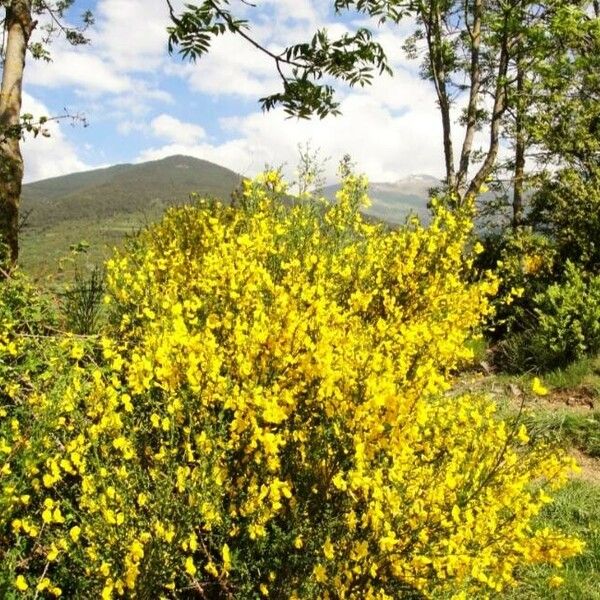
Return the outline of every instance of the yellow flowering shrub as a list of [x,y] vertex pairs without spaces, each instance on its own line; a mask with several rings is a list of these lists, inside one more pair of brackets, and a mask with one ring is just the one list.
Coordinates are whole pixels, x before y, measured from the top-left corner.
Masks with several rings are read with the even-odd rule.
[[530,447],[525,429],[500,420],[488,399],[448,394],[450,373],[470,356],[465,344],[489,309],[488,298],[497,285],[491,279],[472,282],[470,259],[463,254],[470,227],[468,218],[439,209],[428,229],[415,222],[395,231],[364,222],[357,209],[366,200],[364,180],[348,175],[335,203],[290,199],[277,173],[268,173],[246,184],[234,208],[209,201],[173,210],[107,264],[107,328],[98,337],[64,337],[54,342],[60,362],[40,375],[38,385],[22,387],[10,397],[4,394],[0,435],[0,588],[5,597],[132,598],[392,598],[449,593],[459,598],[500,590],[514,583],[514,568],[527,563],[560,563],[580,551],[582,543],[559,532],[534,528],[531,521],[549,499],[548,488],[562,484],[572,466],[570,459],[543,447]]

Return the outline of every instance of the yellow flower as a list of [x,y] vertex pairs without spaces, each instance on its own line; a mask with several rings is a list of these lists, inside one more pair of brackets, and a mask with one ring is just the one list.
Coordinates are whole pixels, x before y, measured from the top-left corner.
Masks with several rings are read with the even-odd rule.
[[47,560],[51,562],[55,561],[59,555],[59,551],[57,547],[53,544],[50,550],[47,554]]
[[527,429],[525,425],[521,424],[518,431],[517,435],[517,439],[521,442],[525,444],[529,442],[530,440],[529,436],[527,434]]
[[544,386],[538,377],[534,377],[532,381],[531,388],[533,393],[540,396],[544,396],[548,394],[549,390]]
[[69,534],[73,542],[77,542],[79,538],[81,532],[81,528],[78,526],[74,526],[69,530]]
[[76,344],[75,344],[71,350],[70,356],[75,359],[77,360],[81,359],[84,355],[84,349],[82,345],[78,343]]
[[137,561],[141,560],[144,556],[144,546],[138,540],[134,540],[131,544],[130,549],[130,553],[133,559]]
[[222,548],[223,567],[226,572],[230,570],[231,566],[231,556],[229,546],[225,543]]
[[322,583],[326,582],[327,580],[327,574],[326,570],[323,565],[319,564],[318,564],[313,568],[313,573],[317,582]]
[[334,556],[334,548],[329,538],[328,537],[323,547],[323,552],[327,560],[333,560]]
[[550,587],[554,588],[558,588],[564,584],[564,578],[557,575],[553,575],[555,576],[550,577],[549,582]]
[[189,575],[193,577],[196,573],[197,569],[191,556],[186,557],[185,566],[185,570]]
[[63,516],[59,507],[56,507],[52,515],[52,519],[57,523],[64,523],[65,519]]
[[107,583],[102,590],[101,596],[102,600],[111,600],[113,597],[113,591],[114,587],[111,583]]
[[29,586],[23,575],[18,575],[15,581],[15,587],[20,591],[26,591],[29,587]]

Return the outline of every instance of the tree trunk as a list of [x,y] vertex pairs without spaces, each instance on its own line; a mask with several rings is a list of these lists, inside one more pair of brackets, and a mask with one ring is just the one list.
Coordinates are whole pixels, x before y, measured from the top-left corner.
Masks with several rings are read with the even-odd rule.
[[19,126],[22,100],[22,86],[27,46],[33,27],[31,8],[31,0],[14,0],[6,6],[5,25],[6,45],[0,93],[0,242],[7,248],[7,256],[4,250],[0,250],[0,260],[7,260],[13,266],[17,261],[19,249],[18,236],[19,222],[18,218],[23,174],[23,160],[20,149],[21,130]]
[[517,64],[517,88],[515,144],[515,165],[513,187],[513,213],[512,226],[515,231],[522,225],[524,208],[523,205],[523,197],[525,166],[525,154],[526,146],[524,126],[524,113],[525,109],[523,92],[524,92],[524,69],[520,55]]
[[454,155],[452,139],[452,125],[450,112],[451,104],[447,88],[447,77],[442,50],[442,20],[438,1],[434,0],[423,13],[423,20],[425,25],[431,72],[441,113],[443,132],[443,140],[446,174],[446,185],[450,193],[455,192],[456,188],[456,179],[454,161]]
[[[467,111],[466,130],[461,153],[456,185],[458,193],[464,195],[466,182],[471,159],[472,148],[477,125],[477,115],[481,84],[480,48],[481,44],[481,31],[484,7],[483,0],[475,0],[473,6],[473,22],[468,31],[470,38],[471,55],[470,76],[470,90]],[[468,23],[468,14],[465,8],[465,22]]]
[[489,145],[482,164],[473,178],[465,195],[465,199],[476,197],[488,177],[493,171],[499,148],[501,128],[501,121],[507,107],[507,86],[506,79],[509,61],[509,13],[505,11],[500,52],[494,95],[494,102],[490,126],[490,134]]

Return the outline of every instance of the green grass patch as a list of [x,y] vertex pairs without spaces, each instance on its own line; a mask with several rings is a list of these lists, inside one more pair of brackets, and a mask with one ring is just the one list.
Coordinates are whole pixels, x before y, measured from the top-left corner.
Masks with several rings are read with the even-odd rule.
[[526,425],[531,437],[535,439],[541,438],[553,442],[557,442],[563,445],[574,447],[591,457],[600,457],[600,411],[588,412],[575,412],[562,409],[553,411],[540,409],[525,410],[521,415],[522,422]]
[[562,490],[558,492],[553,503],[547,506],[540,518],[540,525],[557,527],[572,534],[578,535],[586,544],[583,554],[568,561],[558,573],[564,580],[563,584],[556,588],[550,587],[549,581],[556,571],[547,567],[531,567],[523,570],[518,577],[523,584],[513,591],[503,593],[500,597],[515,600],[551,599],[600,600],[600,487],[583,481],[572,481]]
[[473,364],[476,365],[487,359],[488,349],[488,344],[487,340],[483,337],[477,337],[471,338],[466,342],[467,347],[473,352]]
[[564,368],[553,371],[545,375],[543,378],[546,383],[553,388],[562,389],[568,389],[580,387],[585,387],[593,391],[596,396],[600,396],[600,356],[587,358],[577,361]]

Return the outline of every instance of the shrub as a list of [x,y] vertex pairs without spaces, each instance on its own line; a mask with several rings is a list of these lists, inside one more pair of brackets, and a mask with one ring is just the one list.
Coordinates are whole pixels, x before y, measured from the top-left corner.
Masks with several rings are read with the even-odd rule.
[[494,302],[495,311],[490,325],[492,330],[487,333],[496,339],[511,336],[523,330],[531,322],[533,314],[533,299],[556,279],[556,252],[551,242],[547,237],[528,228],[522,228],[516,231],[504,232],[500,235],[490,236],[482,239],[484,250],[477,258],[476,262],[478,269],[492,269],[496,274],[500,283],[498,293]]
[[545,368],[552,368],[562,366],[574,360],[598,353],[600,349],[600,275],[593,276],[585,273],[572,263],[567,262],[564,281],[549,286],[545,291],[534,298],[536,318],[535,336],[537,345],[546,347],[545,363],[538,366]]
[[567,260],[563,281],[554,283],[533,297],[531,311],[529,317],[524,319],[525,326],[522,331],[508,336],[499,345],[499,361],[505,369],[516,372],[521,371],[546,371],[565,366],[575,361],[600,352],[600,277],[586,273]]
[[287,192],[277,173],[269,173],[245,185],[238,209],[212,202],[171,210],[160,224],[143,233],[133,247],[107,263],[107,327],[99,338],[58,340],[60,355],[41,389],[24,389],[6,405],[0,427],[0,451],[5,461],[0,480],[0,590],[6,598],[20,589],[23,595],[64,595],[69,598],[158,597],[239,598],[397,598],[448,592],[459,598],[512,584],[515,567],[538,562],[556,564],[581,550],[581,542],[546,528],[535,530],[531,520],[549,499],[545,490],[563,483],[573,462],[543,447],[528,448],[526,431],[496,417],[493,403],[483,398],[447,395],[449,373],[471,355],[466,345],[483,314],[490,310],[487,297],[496,287],[490,279],[468,284],[472,261],[462,253],[469,230],[468,218],[439,209],[429,229],[412,222],[406,229],[391,232],[363,221],[357,209],[366,198],[364,181],[348,174],[335,204],[301,202],[287,209],[280,202]]
[[74,275],[74,282],[62,292],[62,311],[69,331],[78,334],[92,334],[98,331],[101,321],[102,298],[104,294],[103,274],[101,269],[94,266],[87,275],[76,269]]

